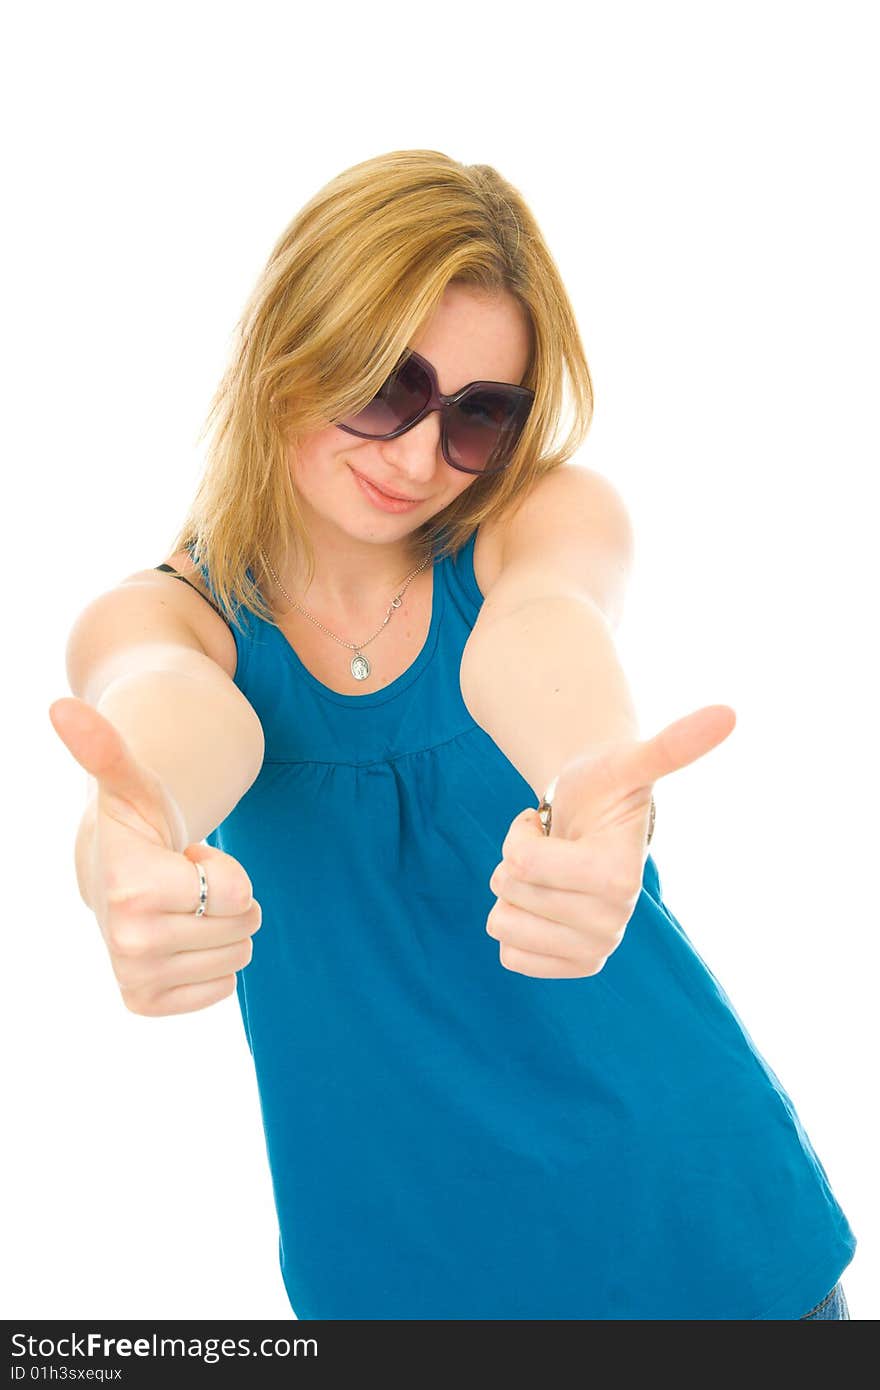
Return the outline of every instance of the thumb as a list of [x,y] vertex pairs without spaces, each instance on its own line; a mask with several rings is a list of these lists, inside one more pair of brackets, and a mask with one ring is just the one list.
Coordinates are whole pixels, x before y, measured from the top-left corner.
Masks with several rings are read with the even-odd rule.
[[[124,809],[131,808],[142,822],[147,822],[163,845],[180,851],[188,844],[186,827],[178,806],[157,775],[136,758],[118,729],[92,705],[76,697],[65,697],[54,702],[49,708],[50,720],[58,736],[78,763],[97,783],[97,796],[103,810],[127,824],[132,824]],[[144,826],[135,824],[133,828],[143,831]]]

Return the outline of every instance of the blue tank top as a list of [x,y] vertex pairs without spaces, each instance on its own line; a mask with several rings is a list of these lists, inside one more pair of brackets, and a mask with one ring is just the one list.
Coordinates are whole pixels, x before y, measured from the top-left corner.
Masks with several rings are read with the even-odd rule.
[[237,975],[237,996],[256,1075],[278,1222],[281,1273],[293,1311],[301,1319],[796,1319],[825,1297],[853,1256],[856,1240],[787,1093],[754,1044],[727,996],[664,901],[656,861],[645,860],[642,890],[621,944],[597,976],[568,979],[533,978],[505,969],[484,924],[495,899],[487,884],[513,816],[536,801],[532,789],[464,706],[458,681],[461,655],[483,600],[473,570],[474,533],[457,555],[434,562],[430,632],[414,663],[381,691],[357,695],[334,692],[310,673],[279,629],[241,608],[247,636],[232,628],[237,650],[235,681],[263,723],[266,756],[257,779],[207,841],[235,857],[248,872],[264,916],[249,964]]

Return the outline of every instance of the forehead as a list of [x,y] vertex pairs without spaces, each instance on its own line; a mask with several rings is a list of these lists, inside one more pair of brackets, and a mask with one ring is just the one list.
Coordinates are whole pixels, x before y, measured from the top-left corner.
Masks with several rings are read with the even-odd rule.
[[520,384],[527,367],[530,347],[530,323],[525,309],[513,296],[504,291],[493,294],[467,286],[450,285],[446,288],[442,300],[431,317],[410,339],[409,347],[432,364],[437,374],[440,392],[451,396],[473,381],[488,380]]

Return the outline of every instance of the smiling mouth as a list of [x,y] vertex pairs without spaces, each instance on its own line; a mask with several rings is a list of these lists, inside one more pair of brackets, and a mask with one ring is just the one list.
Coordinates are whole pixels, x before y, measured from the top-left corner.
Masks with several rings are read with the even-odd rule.
[[394,500],[419,501],[428,500],[394,494],[381,487],[372,480],[363,475],[357,474],[364,480],[382,494]]

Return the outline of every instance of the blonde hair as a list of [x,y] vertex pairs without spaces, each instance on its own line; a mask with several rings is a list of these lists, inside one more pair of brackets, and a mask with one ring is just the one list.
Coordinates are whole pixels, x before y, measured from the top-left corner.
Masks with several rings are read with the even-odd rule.
[[[234,350],[198,438],[212,431],[206,465],[190,509],[169,553],[190,549],[197,564],[206,565],[215,594],[234,622],[239,604],[268,622],[277,622],[257,587],[267,578],[259,557],[263,551],[277,572],[284,573],[292,545],[304,556],[310,583],[314,573],[314,550],[299,508],[286,454],[303,436],[363,407],[373,397],[452,282],[494,295],[505,291],[520,301],[530,325],[531,353],[523,384],[536,393],[530,414],[508,468],[479,479],[412,535],[414,561],[456,553],[484,518],[517,506],[537,478],[568,460],[587,436],[593,409],[592,381],[571,304],[537,223],[519,192],[488,164],[465,165],[434,150],[400,150],[370,158],[335,176],[300,209],[274,246],[236,328]],[[562,445],[554,439],[564,409],[564,381],[568,382],[574,420]]]

